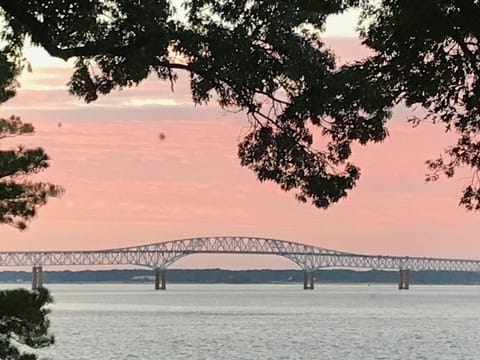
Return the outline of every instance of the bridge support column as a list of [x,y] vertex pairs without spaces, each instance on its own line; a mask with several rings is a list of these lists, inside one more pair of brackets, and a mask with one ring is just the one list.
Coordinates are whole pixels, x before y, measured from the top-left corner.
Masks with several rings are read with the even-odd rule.
[[156,271],[155,269],[155,290],[166,290],[166,271],[157,269]]
[[407,269],[400,269],[399,272],[399,282],[398,286],[399,290],[408,290],[409,288],[409,270]]
[[32,269],[32,290],[36,290],[43,287],[43,270],[41,266],[34,266]]
[[314,288],[314,272],[305,270],[304,273],[304,290],[313,290]]

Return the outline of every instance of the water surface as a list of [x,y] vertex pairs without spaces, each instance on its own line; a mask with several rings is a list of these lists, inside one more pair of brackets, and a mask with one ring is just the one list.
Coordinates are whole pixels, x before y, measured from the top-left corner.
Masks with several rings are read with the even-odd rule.
[[52,307],[52,329],[56,336],[56,345],[40,354],[59,360],[180,359],[447,359],[480,359],[480,286],[425,286],[413,285],[409,291],[398,291],[394,285],[317,285],[314,291],[305,291],[299,285],[184,285],[168,284],[168,291],[153,291],[153,285],[113,284],[94,284],[90,285],[49,285],[56,302]]

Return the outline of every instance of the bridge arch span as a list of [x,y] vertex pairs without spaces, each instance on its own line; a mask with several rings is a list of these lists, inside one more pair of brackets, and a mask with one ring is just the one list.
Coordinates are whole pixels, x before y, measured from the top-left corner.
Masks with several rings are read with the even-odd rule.
[[198,254],[250,254],[273,255],[281,256],[288,259],[304,270],[314,270],[320,267],[318,261],[319,257],[331,255],[338,256],[347,256],[351,254],[296,242],[260,237],[230,236],[215,236],[213,237],[204,237],[188,238],[151,244],[106,250],[109,252],[121,252],[136,253],[140,255],[141,261],[135,263],[135,265],[145,266],[155,269],[165,269],[169,267],[177,261],[189,255]]
[[409,270],[420,271],[424,270],[443,271],[480,271],[480,260],[457,259],[357,254],[338,251],[296,242],[260,237],[232,236],[214,236],[189,238],[129,247],[102,250],[80,251],[26,251],[0,252],[0,267],[31,266],[33,269],[35,286],[41,286],[43,277],[42,266],[65,266],[134,265],[146,267],[156,270],[157,275],[161,272],[164,280],[165,270],[175,262],[184,257],[194,254],[257,254],[282,256],[289,259],[303,269],[309,279],[305,278],[304,286],[312,286],[304,288],[313,288],[313,271],[324,268],[363,268],[383,270],[400,270],[399,288],[408,288],[408,274]]

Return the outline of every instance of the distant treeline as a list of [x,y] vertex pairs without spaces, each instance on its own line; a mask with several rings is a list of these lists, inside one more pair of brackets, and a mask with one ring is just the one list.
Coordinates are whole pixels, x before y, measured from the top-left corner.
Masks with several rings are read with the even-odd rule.
[[[241,270],[201,269],[194,270],[168,269],[167,274],[167,282],[174,283],[296,283],[303,282],[303,270]],[[130,283],[141,282],[153,282],[153,272],[148,270],[100,270],[88,271],[45,271],[44,276],[45,283],[111,282],[126,282]],[[398,281],[398,273],[394,271],[381,271],[377,270],[365,271],[341,270],[323,270],[315,272],[315,283],[394,283]],[[480,284],[480,273],[470,272],[424,271],[410,273],[410,283],[421,284]],[[0,273],[0,282],[31,282],[31,272],[22,272],[6,271]]]

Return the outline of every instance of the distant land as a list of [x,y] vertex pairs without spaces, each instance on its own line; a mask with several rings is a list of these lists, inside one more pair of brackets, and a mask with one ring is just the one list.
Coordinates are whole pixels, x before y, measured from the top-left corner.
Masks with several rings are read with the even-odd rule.
[[[274,283],[303,283],[303,270],[239,270],[205,269],[186,270],[182,269],[169,269],[166,274],[168,283],[218,283],[241,284]],[[53,271],[45,271],[44,276],[45,283],[76,283],[109,282],[136,283],[153,282],[153,274],[151,270],[119,270]],[[399,274],[395,271],[383,271],[377,270],[365,271],[343,270],[323,270],[315,272],[315,280],[316,284],[327,283],[397,283]],[[480,273],[472,272],[425,271],[412,271],[410,275],[410,284],[453,284],[476,285],[480,284]],[[31,273],[23,271],[5,271],[0,273],[0,283],[19,283],[31,281]]]

